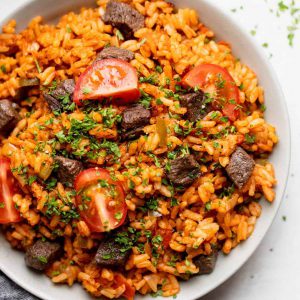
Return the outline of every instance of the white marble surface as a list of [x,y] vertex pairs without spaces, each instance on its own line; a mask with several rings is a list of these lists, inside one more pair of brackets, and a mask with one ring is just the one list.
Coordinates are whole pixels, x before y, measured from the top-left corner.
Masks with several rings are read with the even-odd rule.
[[[300,245],[300,238],[298,221],[300,208],[300,203],[298,187],[300,183],[300,95],[298,90],[300,83],[300,30],[296,35],[293,49],[288,44],[286,27],[290,24],[291,20],[286,13],[278,17],[270,12],[269,8],[276,10],[279,0],[210,0],[222,7],[224,11],[237,21],[239,25],[249,31],[257,28],[253,40],[261,45],[267,42],[268,46],[265,50],[268,54],[273,54],[270,59],[279,78],[288,104],[292,131],[292,159],[289,180],[285,198],[274,223],[264,240],[255,253],[245,265],[231,278],[221,286],[202,299],[207,300],[245,300],[262,299],[267,300],[300,299],[300,261],[299,257]],[[8,14],[28,0],[0,0],[0,7],[2,16]],[[300,8],[300,0],[295,1]],[[289,4],[291,0],[283,1]],[[59,0],[53,0],[54,3]]]

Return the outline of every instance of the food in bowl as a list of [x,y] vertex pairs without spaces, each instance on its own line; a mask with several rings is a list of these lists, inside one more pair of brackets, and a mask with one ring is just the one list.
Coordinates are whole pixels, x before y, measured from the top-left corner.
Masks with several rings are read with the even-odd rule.
[[180,289],[179,281],[213,272],[219,251],[227,254],[235,247],[250,236],[261,213],[259,199],[263,196],[271,203],[275,197],[273,187],[276,181],[272,165],[266,160],[277,141],[275,129],[264,120],[264,95],[254,72],[232,55],[230,44],[223,41],[215,41],[213,32],[200,22],[195,11],[188,8],[177,10],[172,4],[162,1],[133,1],[125,3],[99,0],[97,9],[85,8],[78,14],[71,12],[63,16],[56,26],[43,24],[41,16],[34,18],[22,33],[15,33],[15,20],[6,24],[0,37],[0,112],[1,151],[0,166],[0,221],[4,235],[13,247],[25,252],[25,265],[50,277],[54,283],[81,283],[88,292],[97,297],[132,299],[136,293],[169,296],[176,295]]

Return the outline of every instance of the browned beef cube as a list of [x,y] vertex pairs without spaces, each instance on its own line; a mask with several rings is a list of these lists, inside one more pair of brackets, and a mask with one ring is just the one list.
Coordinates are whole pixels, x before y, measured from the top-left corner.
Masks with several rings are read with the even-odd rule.
[[62,183],[67,184],[72,186],[75,178],[83,169],[83,164],[79,161],[63,157],[64,156],[57,156],[53,159],[59,164],[58,173],[57,171],[58,176],[58,180]]
[[175,159],[170,162],[170,169],[168,173],[167,171],[167,175],[169,179],[173,184],[187,186],[187,185],[191,185],[195,180],[197,178],[201,175],[200,168],[199,164],[198,163],[195,159],[193,155],[188,155],[183,157],[177,158]]
[[73,99],[73,95],[75,88],[75,81],[72,79],[68,79],[61,82],[60,83],[55,89],[49,92],[44,92],[43,95],[45,99],[52,111],[58,111],[62,109],[63,107],[61,103],[64,98],[65,97],[69,96],[71,101]]
[[16,109],[18,107],[14,102],[4,99],[5,100],[0,100],[0,133],[6,135],[10,133],[14,128],[17,124],[19,120],[19,115]]
[[107,267],[120,267],[124,266],[129,255],[129,251],[122,251],[123,249],[122,245],[121,245],[115,241],[115,236],[112,237],[102,241],[100,244],[96,254],[95,259],[96,263],[102,266]]
[[45,270],[48,267],[56,260],[59,259],[62,253],[62,248],[60,244],[56,242],[53,242],[38,240],[32,246],[28,248],[25,255],[25,259],[26,265],[36,270],[41,271]]
[[54,111],[58,111],[62,109],[62,106],[59,100],[56,99],[48,93],[46,92],[44,92],[43,95],[45,100],[48,104],[51,110]]
[[186,94],[180,97],[182,106],[186,107],[187,111],[186,116],[189,121],[194,122],[204,117],[211,111],[212,111],[212,107],[204,93],[200,90],[198,92]]
[[72,99],[75,88],[75,81],[72,79],[67,79],[65,80],[60,82],[60,83],[51,93],[52,96],[57,99],[61,99],[66,96],[70,96],[70,99]]
[[197,256],[194,260],[194,264],[199,268],[199,272],[198,275],[207,274],[212,273],[215,267],[217,259],[218,253],[217,251],[211,251],[213,252],[209,255],[201,255]]
[[123,139],[133,138],[137,138],[139,136],[143,133],[143,127],[149,124],[150,119],[151,115],[150,111],[146,109],[141,105],[139,104],[135,104],[125,109],[122,114],[122,121],[121,126],[123,130],[123,134],[122,135]]
[[126,39],[131,38],[136,31],[144,27],[144,16],[142,15],[136,10],[127,4],[116,1],[109,1],[106,7],[106,11],[104,17],[104,22],[108,23],[117,28],[121,31]]
[[252,174],[255,164],[254,160],[251,157],[243,148],[239,147],[238,146],[231,156],[230,161],[227,167],[226,168],[227,173],[231,179],[239,189],[242,189],[248,181]]
[[116,47],[106,47],[97,55],[96,60],[96,61],[104,59],[113,58],[120,59],[128,62],[134,59],[134,53],[131,51],[124,49]]

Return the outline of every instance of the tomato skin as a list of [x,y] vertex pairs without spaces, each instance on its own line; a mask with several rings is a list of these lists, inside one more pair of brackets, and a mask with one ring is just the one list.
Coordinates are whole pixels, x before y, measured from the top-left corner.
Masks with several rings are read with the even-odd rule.
[[0,203],[5,206],[0,208],[0,224],[15,223],[21,221],[21,217],[19,211],[15,207],[14,203],[12,199],[13,195],[19,192],[18,184],[11,171],[10,166],[10,161],[8,158],[0,156]]
[[[106,204],[105,200],[105,195],[96,191],[98,190],[93,190],[91,200],[86,203],[89,208],[80,211],[81,216],[87,224],[92,232],[105,232],[116,228],[122,225],[126,219],[127,213],[127,207],[125,201],[125,195],[123,187],[121,183],[117,181],[112,180],[111,176],[107,170],[100,168],[90,168],[79,173],[75,180],[74,185],[75,189],[77,193],[76,200],[76,204],[78,208],[83,203],[82,198],[80,194],[83,190],[97,184],[101,180],[105,180],[109,185],[114,185],[119,197],[118,200],[119,208],[118,212],[122,213],[120,220],[115,220],[115,212],[109,209]],[[109,224],[103,224],[103,218],[107,223]]]
[[114,279],[116,284],[116,287],[119,287],[120,285],[125,284],[125,291],[122,296],[129,300],[133,300],[134,298],[135,293],[135,289],[131,286],[128,283],[124,276],[118,273],[114,275]]
[[119,59],[115,59],[105,59],[97,61],[87,68],[84,73],[82,73],[77,82],[75,87],[75,91],[73,97],[74,101],[78,106],[82,105],[81,100],[100,100],[104,98],[111,98],[115,104],[122,105],[132,103],[137,101],[140,95],[140,92],[138,88],[138,79],[136,70],[127,62]]
[[[183,85],[191,87],[198,87],[204,89],[210,84],[209,80],[209,76],[216,76],[220,75],[224,81],[224,86],[219,88],[215,87],[217,90],[218,96],[227,100],[222,109],[223,114],[228,117],[231,121],[235,121],[239,117],[239,112],[236,105],[240,103],[239,94],[239,90],[229,72],[224,68],[217,65],[211,64],[203,64],[199,65],[190,71],[184,76],[182,81]],[[234,100],[235,103],[230,103],[229,100]]]

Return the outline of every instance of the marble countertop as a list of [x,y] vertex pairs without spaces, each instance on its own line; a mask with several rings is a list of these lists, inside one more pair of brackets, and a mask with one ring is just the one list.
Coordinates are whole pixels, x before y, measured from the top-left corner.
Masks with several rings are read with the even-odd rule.
[[[292,133],[292,156],[289,180],[284,200],[277,216],[270,230],[255,253],[239,271],[222,285],[206,296],[201,299],[206,300],[245,300],[262,299],[266,300],[299,299],[300,295],[300,261],[299,257],[300,245],[300,237],[297,211],[300,211],[300,200],[298,194],[297,182],[300,183],[300,98],[298,90],[300,77],[298,71],[300,67],[300,30],[295,33],[294,46],[289,46],[287,37],[288,33],[287,26],[291,26],[291,18],[288,12],[281,12],[280,16],[276,16],[279,0],[209,0],[217,4],[241,26],[253,34],[253,40],[264,48],[278,76],[288,104]],[[0,6],[2,14],[6,15],[29,0],[1,0]],[[295,1],[300,8],[300,0]],[[291,3],[287,0],[283,3]]]

